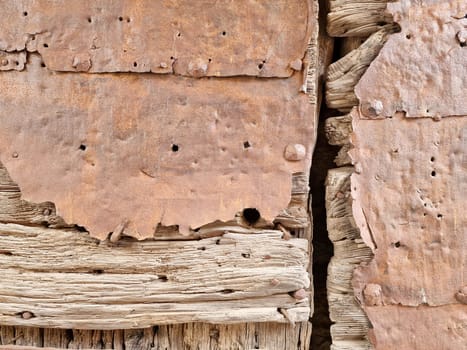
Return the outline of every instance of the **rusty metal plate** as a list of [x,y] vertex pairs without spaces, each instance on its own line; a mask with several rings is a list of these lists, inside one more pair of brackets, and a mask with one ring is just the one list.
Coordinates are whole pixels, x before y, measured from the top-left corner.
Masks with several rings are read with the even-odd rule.
[[416,308],[412,307],[391,306],[383,307],[370,307],[366,309],[373,328],[370,334],[370,338],[376,349],[385,349],[416,350],[465,349],[467,334],[467,306],[463,305],[444,305],[446,306],[434,307],[421,306]]
[[311,12],[311,0],[286,0],[264,1],[246,0],[240,1],[220,0],[143,0],[139,1],[123,0],[84,0],[80,1],[52,0],[23,1],[0,0],[0,6],[2,10],[0,40],[0,50],[39,52],[49,69],[59,71],[172,73],[191,76],[230,76],[241,75],[267,77],[290,77],[295,70],[300,70],[310,37],[310,32],[315,19]]
[[39,55],[29,53],[28,64],[23,72],[11,71],[0,73],[0,159],[22,190],[24,199],[36,202],[52,201],[56,204],[58,213],[69,223],[76,223],[85,227],[96,237],[103,238],[120,224],[127,224],[126,233],[141,238],[152,236],[157,224],[178,225],[185,231],[216,220],[232,219],[235,213],[247,207],[257,208],[265,219],[271,220],[290,202],[291,176],[294,172],[308,172],[315,135],[314,107],[308,101],[308,95],[299,92],[303,78],[297,73],[292,78],[267,80],[246,78],[202,79],[145,74],[108,74],[56,73],[42,67]]
[[467,117],[444,118],[440,121],[424,118],[409,119],[398,113],[392,119],[376,120],[362,119],[354,110],[353,115],[353,149],[351,155],[357,172],[352,175],[352,188],[354,216],[364,240],[374,251],[374,258],[368,265],[357,269],[354,280],[358,298],[366,305],[379,305],[399,304],[412,306],[425,305],[442,305],[458,303],[454,295],[466,284],[467,188]]
[[390,117],[397,111],[404,111],[408,117],[421,117],[426,116],[436,118],[467,115],[467,49],[466,45],[467,35],[467,4],[465,0],[405,0],[387,5],[402,29],[401,32],[392,35],[360,81],[356,88],[356,95],[360,100],[362,112],[366,117],[373,118]]

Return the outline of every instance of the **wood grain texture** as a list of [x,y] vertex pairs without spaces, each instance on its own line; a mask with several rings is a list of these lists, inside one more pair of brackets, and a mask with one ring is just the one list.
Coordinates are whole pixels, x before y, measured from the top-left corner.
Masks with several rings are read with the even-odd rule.
[[379,30],[387,24],[392,22],[392,16],[386,12],[386,7],[389,0],[330,0],[330,10],[327,16],[327,30],[330,35],[336,37],[356,37],[367,36]]
[[367,337],[369,326],[369,321],[363,310],[355,299],[353,292],[352,279],[354,269],[362,263],[370,260],[373,255],[369,247],[362,241],[359,231],[353,222],[352,211],[352,201],[350,193],[350,177],[354,170],[353,167],[344,167],[329,170],[326,185],[326,201],[327,225],[329,236],[334,246],[334,254],[328,267],[328,279],[327,286],[330,317],[334,323],[331,327],[332,345],[332,350],[370,349],[370,344]]

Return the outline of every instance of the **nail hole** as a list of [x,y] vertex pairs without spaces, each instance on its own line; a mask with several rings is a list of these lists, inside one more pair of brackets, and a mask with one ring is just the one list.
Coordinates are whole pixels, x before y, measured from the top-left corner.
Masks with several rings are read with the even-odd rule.
[[435,157],[431,157],[430,160],[432,162],[436,161],[435,160]]
[[250,225],[252,225],[256,223],[260,218],[260,212],[255,208],[245,208],[243,211],[242,215],[246,222]]
[[19,65],[19,61],[15,61],[15,65],[18,66]]
[[401,245],[402,244],[398,241],[394,243],[394,246],[397,248],[399,248]]
[[158,279],[163,282],[167,282],[168,280],[167,276],[165,275],[157,275]]
[[208,62],[211,62],[213,60],[210,58],[209,57]]
[[226,36],[227,32],[226,34],[226,31],[223,31],[222,34],[222,36]]
[[246,149],[251,147],[251,143],[250,145],[249,141],[245,141],[243,144],[243,147]]
[[87,147],[87,146],[83,144],[82,143],[79,147],[79,148],[81,151],[85,151]]
[[92,19],[90,17],[86,20],[90,23],[92,23]]
[[176,144],[172,144],[171,149],[173,152],[178,152],[179,150],[179,146]]
[[24,13],[23,11],[23,16],[28,16],[28,12],[26,10]]
[[406,37],[406,39],[411,39],[411,34],[407,34]]
[[137,65],[137,62],[133,62],[133,66],[136,67],[137,67],[138,63]]
[[261,69],[263,68],[264,64],[262,63],[261,62],[258,66],[258,69],[262,70]]
[[172,56],[169,58],[172,60],[174,60],[174,57]]
[[177,37],[181,37],[181,33],[179,31],[177,34]]
[[129,18],[127,18],[126,22],[129,23],[131,22],[131,19]]
[[442,214],[438,214],[437,217],[438,218],[440,219],[444,216]]
[[123,17],[119,16],[121,17],[118,17],[119,22],[120,21],[123,21]]
[[432,177],[435,177],[436,175],[436,171],[432,171],[431,174]]
[[221,290],[221,293],[225,294],[229,294],[234,293],[234,290],[232,289],[225,289]]
[[43,46],[44,48],[48,48],[49,47],[47,43],[44,43]]
[[220,241],[222,240],[218,239],[215,241],[216,246],[217,245],[220,245]]
[[423,216],[427,216],[427,213],[423,213]]
[[250,254],[248,253],[242,253],[242,255],[241,253],[242,257],[246,258],[250,258]]

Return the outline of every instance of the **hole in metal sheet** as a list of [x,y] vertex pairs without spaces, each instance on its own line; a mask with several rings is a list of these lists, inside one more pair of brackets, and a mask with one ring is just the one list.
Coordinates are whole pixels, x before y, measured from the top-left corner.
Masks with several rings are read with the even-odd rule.
[[246,222],[250,225],[257,223],[261,216],[259,211],[255,208],[245,208],[243,211],[242,215]]

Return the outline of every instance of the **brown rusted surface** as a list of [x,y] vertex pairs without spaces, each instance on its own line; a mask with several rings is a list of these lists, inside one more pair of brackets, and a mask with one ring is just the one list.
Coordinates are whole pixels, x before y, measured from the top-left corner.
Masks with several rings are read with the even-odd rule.
[[39,52],[48,68],[58,71],[119,72],[138,72],[171,73],[192,76],[230,76],[241,75],[271,77],[287,77],[302,68],[301,61],[304,57],[315,18],[311,12],[311,0],[240,1],[216,0],[143,0],[139,1],[119,0],[110,2],[106,0],[60,1],[45,0],[27,1],[0,0],[2,12],[0,39],[0,50]]
[[[314,110],[305,94],[299,92],[302,77],[298,74],[289,79],[262,80],[241,78],[197,80],[175,76],[55,73],[43,67],[39,56],[31,54],[24,72],[9,71],[0,73],[0,123],[0,159],[21,188],[24,199],[35,202],[51,201],[56,204],[58,213],[69,223],[76,223],[87,228],[94,236],[102,238],[124,223],[125,233],[140,238],[152,236],[157,224],[178,225],[185,231],[216,220],[228,220],[244,208],[257,208],[265,219],[272,220],[289,203],[291,190],[291,173],[308,172],[314,140]],[[297,160],[289,161],[283,156],[290,143],[303,145],[305,153]]]
[[[466,158],[467,136],[467,117],[450,117],[437,122],[427,118],[407,119],[401,113],[384,120],[370,120],[360,119],[358,113],[353,112],[353,146],[352,156],[356,172],[352,177],[353,211],[363,239],[373,249],[375,257],[368,265],[356,270],[355,282],[358,298],[366,305],[379,305],[398,304],[416,306],[423,304],[438,305],[457,303],[455,294],[465,284],[466,274],[464,267],[466,263],[467,203],[467,167]],[[368,284],[376,285],[365,289]]]
[[466,68],[467,56],[467,48],[462,41],[467,28],[467,4],[465,0],[404,0],[393,4],[388,4],[388,8],[402,28],[401,32],[392,35],[376,59],[371,65],[356,87],[356,95],[360,100],[362,113],[369,118],[379,118],[392,116],[396,111],[405,111],[408,117],[420,117],[427,116],[435,118],[467,115],[467,72]]
[[366,310],[373,326],[370,337],[376,349],[422,350],[461,349],[465,349],[467,334],[467,306],[462,305],[446,305],[438,307],[429,307],[425,306],[415,307],[390,306],[382,307],[369,307]]

